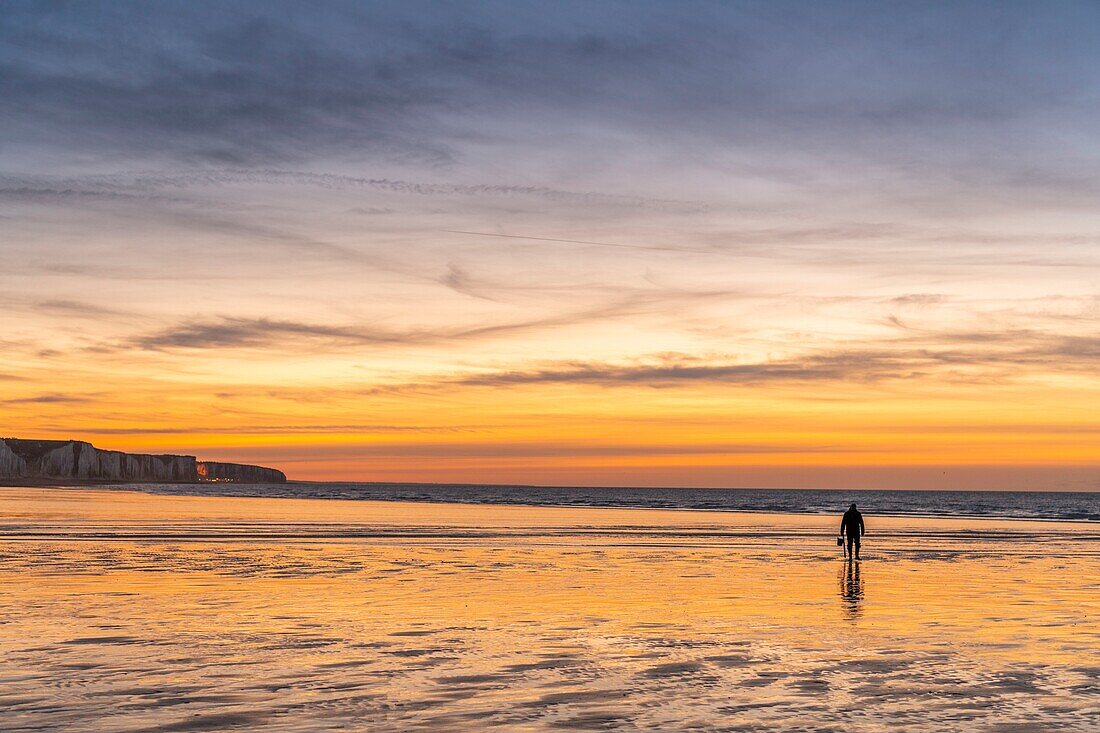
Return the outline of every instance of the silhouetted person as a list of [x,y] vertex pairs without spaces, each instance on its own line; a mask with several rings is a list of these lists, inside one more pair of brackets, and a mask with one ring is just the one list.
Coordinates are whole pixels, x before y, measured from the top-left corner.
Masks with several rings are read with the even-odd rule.
[[859,560],[860,540],[865,531],[862,514],[858,510],[854,502],[841,518],[840,535],[847,538],[847,556],[850,561],[853,557],[853,548],[855,559]]

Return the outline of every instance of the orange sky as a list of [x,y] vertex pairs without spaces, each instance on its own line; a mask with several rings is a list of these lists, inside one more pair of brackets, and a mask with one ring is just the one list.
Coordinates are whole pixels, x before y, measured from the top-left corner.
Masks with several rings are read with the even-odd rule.
[[[1092,489],[1097,475],[1100,380],[1072,345],[1087,336],[1018,326],[980,331],[974,323],[991,316],[1031,323],[1055,317],[1048,313],[1003,313],[1035,306],[944,294],[912,303],[891,293],[831,298],[824,295],[743,295],[734,269],[724,286],[710,273],[705,297],[684,297],[687,288],[640,287],[626,296],[564,288],[532,296],[484,286],[489,298],[457,293],[443,284],[407,286],[424,292],[424,309],[400,301],[400,283],[385,298],[364,286],[355,297],[329,297],[289,281],[154,283],[173,292],[188,288],[196,302],[219,303],[219,312],[255,311],[257,316],[150,318],[133,290],[151,286],[120,282],[84,313],[57,298],[12,309],[5,362],[4,432],[21,437],[86,437],[99,446],[134,451],[180,452],[276,466],[298,479],[726,486],[855,486]],[[378,338],[373,322],[400,336]],[[355,288],[334,272],[329,283]],[[619,312],[614,301],[634,301]],[[568,313],[592,312],[572,322]],[[257,315],[275,304],[276,315]],[[262,291],[284,290],[277,299]]]
[[[937,17],[880,17],[794,20],[715,7],[687,16],[639,13],[627,26],[594,7],[567,19],[529,11],[472,16],[371,9],[377,18],[301,13],[251,23],[239,13],[150,12],[118,23],[101,13],[19,16],[11,25],[17,57],[0,160],[0,433],[18,437],[81,438],[112,449],[182,453],[276,466],[295,479],[725,486],[1100,489],[1100,209],[1096,208],[1095,49],[1080,21],[1050,33],[1007,9],[993,21],[949,24],[974,30],[965,43],[935,32]],[[730,37],[767,39],[730,49]]]

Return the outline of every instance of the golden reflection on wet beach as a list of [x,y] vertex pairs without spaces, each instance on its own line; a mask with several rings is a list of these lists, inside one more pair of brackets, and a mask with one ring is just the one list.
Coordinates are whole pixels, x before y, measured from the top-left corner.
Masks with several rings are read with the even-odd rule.
[[847,563],[834,543],[836,518],[788,515],[156,496],[127,492],[0,489],[0,730],[15,731],[432,730],[685,730],[1081,730],[1100,728],[1099,529],[1084,524],[869,517],[864,561]]

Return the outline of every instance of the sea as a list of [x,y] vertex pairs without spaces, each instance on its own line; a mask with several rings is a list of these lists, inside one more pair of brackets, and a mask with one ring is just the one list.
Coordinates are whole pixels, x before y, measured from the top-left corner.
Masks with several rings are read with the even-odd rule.
[[290,482],[283,484],[162,484],[120,485],[116,487],[163,494],[275,497],[324,499],[575,507],[596,507],[813,514],[838,514],[854,502],[865,514],[975,518],[1027,519],[1100,522],[1100,492],[942,491],[910,490],[655,488],[449,484]]

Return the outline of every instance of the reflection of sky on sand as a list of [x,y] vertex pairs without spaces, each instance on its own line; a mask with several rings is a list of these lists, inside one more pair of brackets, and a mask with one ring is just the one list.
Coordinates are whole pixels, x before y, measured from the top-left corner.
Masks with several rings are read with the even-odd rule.
[[873,519],[863,562],[849,565],[835,552],[833,518],[699,513],[150,497],[126,493],[0,491],[0,679],[0,730],[221,731],[235,728],[279,731],[511,729],[780,730],[1095,729],[1100,721],[1098,532],[1086,525]]

